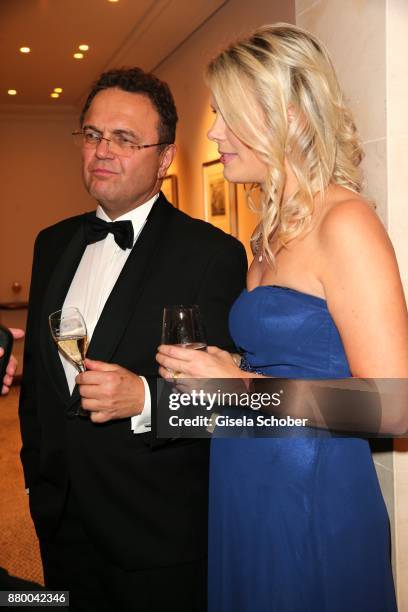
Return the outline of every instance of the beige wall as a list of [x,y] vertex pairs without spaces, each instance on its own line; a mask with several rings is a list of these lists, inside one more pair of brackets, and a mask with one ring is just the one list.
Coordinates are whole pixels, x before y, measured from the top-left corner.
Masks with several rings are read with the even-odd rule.
[[0,278],[0,301],[8,301],[16,298],[11,290],[12,281],[19,281],[23,286],[18,298],[27,299],[31,270],[32,250],[35,237],[41,229],[59,220],[79,213],[93,207],[92,202],[83,189],[80,176],[79,153],[72,142],[71,131],[77,127],[77,117],[72,114],[59,113],[45,114],[39,110],[33,114],[19,113],[11,115],[0,113],[0,122],[1,143],[0,152],[0,166],[2,170],[0,220],[1,233],[0,248],[1,271]]
[[[408,57],[408,4],[406,0],[388,0],[386,20],[387,66],[387,149],[388,227],[399,261],[401,274],[408,299],[408,209],[406,184],[408,175],[408,129],[407,124],[408,82],[406,58]],[[399,608],[401,612],[408,610],[408,439],[394,442],[394,487],[396,544],[396,561]]]
[[[207,62],[216,52],[234,39],[260,25],[280,21],[294,22],[294,2],[290,0],[252,0],[231,0],[221,9],[168,59],[156,71],[159,76],[168,82],[174,94],[180,118],[177,141],[178,153],[171,171],[177,174],[179,187],[180,208],[195,217],[204,218],[202,167],[203,162],[217,159],[217,146],[206,139],[206,133],[210,127],[213,119],[209,105],[209,93],[204,83],[203,74]],[[257,219],[247,208],[242,186],[238,192],[239,237],[246,246],[248,251],[249,239]]]
[[388,171],[387,176],[388,181],[387,185],[389,205],[388,210],[388,227],[399,261],[401,274],[407,297],[408,297],[408,208],[406,183],[408,175],[408,125],[407,121],[408,99],[408,75],[407,68],[408,46],[408,0],[387,0],[386,32],[387,60],[387,164]]
[[[406,293],[408,294],[408,220],[405,182],[408,175],[408,134],[406,119],[408,92],[408,81],[406,69],[406,58],[408,54],[408,4],[406,0],[296,0],[296,23],[315,33],[328,45],[345,92],[352,108],[363,142],[366,155],[363,165],[366,181],[366,194],[376,202],[378,212],[389,232],[395,248]],[[393,565],[400,611],[408,611],[408,445],[406,440],[394,442],[395,452],[390,441],[378,442],[373,456],[382,490],[390,514],[393,542]]]

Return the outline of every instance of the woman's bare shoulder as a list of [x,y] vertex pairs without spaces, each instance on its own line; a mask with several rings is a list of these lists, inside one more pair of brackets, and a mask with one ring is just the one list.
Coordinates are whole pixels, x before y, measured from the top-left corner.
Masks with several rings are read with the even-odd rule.
[[318,235],[320,246],[325,250],[335,251],[338,247],[342,252],[346,248],[361,250],[365,246],[382,246],[392,248],[385,229],[374,208],[373,204],[364,198],[345,189],[341,188],[328,203],[319,224]]

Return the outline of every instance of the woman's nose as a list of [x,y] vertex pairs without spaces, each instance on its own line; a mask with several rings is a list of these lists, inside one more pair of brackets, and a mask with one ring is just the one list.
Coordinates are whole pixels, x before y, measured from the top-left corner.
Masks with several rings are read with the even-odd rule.
[[216,141],[218,142],[225,139],[225,124],[221,116],[217,115],[214,120],[213,124],[207,133],[208,140]]

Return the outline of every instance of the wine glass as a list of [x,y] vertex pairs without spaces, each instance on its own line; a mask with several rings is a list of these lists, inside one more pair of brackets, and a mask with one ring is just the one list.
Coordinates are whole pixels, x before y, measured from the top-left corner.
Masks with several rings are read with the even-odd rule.
[[[86,325],[83,316],[77,307],[66,307],[61,310],[55,312],[49,315],[49,323],[52,336],[59,350],[70,363],[76,368],[78,372],[85,372],[84,360],[88,346],[88,339]],[[76,415],[85,416],[89,416],[88,410],[87,412],[79,405],[76,410]]]
[[195,305],[189,306],[177,305],[166,306],[163,313],[162,344],[171,344],[193,349],[198,350],[206,350],[207,344],[203,323],[199,306]]

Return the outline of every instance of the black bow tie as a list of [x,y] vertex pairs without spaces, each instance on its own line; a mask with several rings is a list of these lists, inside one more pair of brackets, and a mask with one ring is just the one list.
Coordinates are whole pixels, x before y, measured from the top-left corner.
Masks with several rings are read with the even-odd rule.
[[129,220],[125,221],[107,222],[93,215],[86,216],[85,235],[87,244],[91,244],[104,239],[108,233],[112,233],[117,244],[124,250],[133,247],[134,235],[132,222]]

